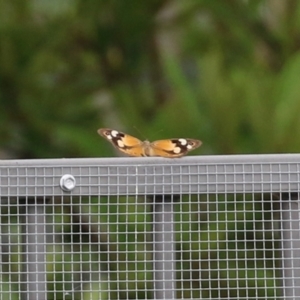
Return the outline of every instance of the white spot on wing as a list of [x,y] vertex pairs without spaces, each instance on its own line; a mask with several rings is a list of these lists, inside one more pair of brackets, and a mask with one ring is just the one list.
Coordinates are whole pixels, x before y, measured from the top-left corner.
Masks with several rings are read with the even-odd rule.
[[184,145],[183,146],[187,144],[187,140],[182,138],[180,140],[179,138],[179,142],[182,144],[180,145]]
[[119,148],[124,148],[124,144],[122,140],[118,140],[117,143]]
[[112,129],[111,134],[113,137],[118,137],[116,136],[120,133],[118,131],[114,130],[113,131]]
[[173,150],[174,153],[177,154],[181,153],[181,148],[179,147],[175,147]]

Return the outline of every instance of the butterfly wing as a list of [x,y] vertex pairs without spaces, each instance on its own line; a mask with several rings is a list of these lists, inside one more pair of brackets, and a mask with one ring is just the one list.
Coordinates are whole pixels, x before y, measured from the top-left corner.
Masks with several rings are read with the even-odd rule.
[[188,152],[193,150],[201,146],[202,142],[199,140],[191,139],[179,138],[177,139],[173,139],[161,140],[155,141],[150,144],[151,148],[151,155],[149,156],[160,156],[170,158],[174,158],[183,156],[187,154]]
[[134,137],[119,131],[111,129],[106,128],[102,128],[97,131],[99,135],[100,135],[110,142],[115,148],[124,153],[130,156],[145,156],[144,151],[144,146],[143,148],[144,143],[140,140]]

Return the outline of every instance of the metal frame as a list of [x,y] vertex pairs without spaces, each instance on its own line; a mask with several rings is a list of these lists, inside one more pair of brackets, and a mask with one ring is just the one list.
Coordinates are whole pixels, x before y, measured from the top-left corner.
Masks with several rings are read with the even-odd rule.
[[23,237],[23,262],[22,266],[23,286],[22,299],[35,300],[47,299],[46,267],[47,217],[45,210],[47,196],[51,197],[107,195],[146,195],[153,202],[154,262],[153,266],[154,278],[153,299],[176,299],[175,287],[176,269],[176,254],[174,237],[173,204],[176,200],[176,195],[195,194],[278,193],[281,206],[282,250],[282,298],[287,299],[299,299],[300,295],[300,212],[298,198],[289,197],[285,201],[281,195],[285,193],[289,195],[298,194],[300,190],[300,154],[283,154],[275,155],[190,156],[179,159],[145,158],[116,158],[25,160],[0,160],[0,189],[1,201],[12,201],[17,198],[25,205],[21,217]]

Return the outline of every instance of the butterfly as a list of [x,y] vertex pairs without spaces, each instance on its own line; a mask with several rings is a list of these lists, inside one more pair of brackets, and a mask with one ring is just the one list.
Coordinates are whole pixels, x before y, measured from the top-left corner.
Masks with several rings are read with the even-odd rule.
[[180,157],[185,155],[189,152],[201,146],[202,142],[199,140],[194,139],[178,138],[154,141],[155,142],[142,141],[137,138],[116,130],[106,128],[102,128],[97,131],[99,135],[100,135],[110,142],[115,148],[124,153],[130,156],[157,156],[169,158],[175,158]]

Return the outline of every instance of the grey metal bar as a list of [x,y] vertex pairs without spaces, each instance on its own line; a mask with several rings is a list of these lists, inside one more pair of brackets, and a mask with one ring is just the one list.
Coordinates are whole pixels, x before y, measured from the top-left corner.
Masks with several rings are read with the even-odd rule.
[[153,235],[154,241],[154,251],[153,255],[154,265],[154,299],[176,299],[176,268],[175,237],[175,233],[173,203],[156,203],[154,206],[154,231]]
[[22,300],[47,300],[47,287],[46,264],[46,222],[45,203],[30,203],[24,206],[24,211],[21,216],[22,236],[22,251],[23,255],[22,268],[22,281],[21,294]]
[[[298,191],[300,186],[300,154],[287,154],[285,155],[256,155],[224,156],[192,156],[174,160],[159,158],[112,158],[90,159],[62,159],[11,161],[0,161],[0,193],[2,197],[41,196],[47,195],[60,196],[69,193],[62,190],[59,184],[62,176],[68,173],[76,178],[76,187],[70,194],[79,196],[92,195],[129,195],[146,194],[150,195],[161,194],[179,194],[186,193],[193,194],[204,193],[208,194],[215,193],[246,193],[279,192],[283,190],[287,192]],[[180,181],[180,185],[173,184]]]
[[177,159],[168,159],[156,157],[116,157],[94,158],[79,158],[43,159],[1,160],[0,161],[0,166],[13,167],[13,166],[21,168],[30,166],[37,167],[69,166],[76,167],[88,166],[95,163],[105,166],[130,166],[134,162],[139,165],[151,165],[156,164],[173,165],[171,166],[186,164],[191,165],[196,162],[198,163],[215,165],[226,164],[236,165],[237,164],[254,164],[258,162],[265,164],[299,163],[300,159],[300,154],[257,154],[249,155],[212,155],[188,156]]
[[282,212],[282,235],[283,257],[282,261],[283,271],[282,269],[283,277],[283,299],[300,299],[300,209],[299,200],[296,201],[292,200],[290,201],[284,201],[282,204],[283,211]]

